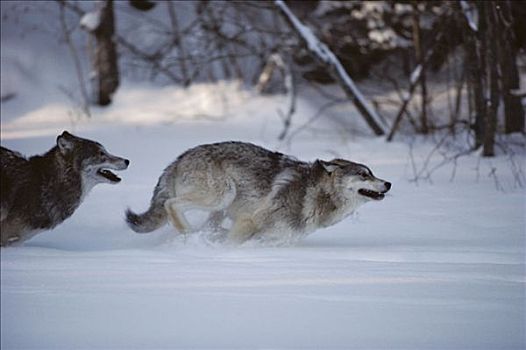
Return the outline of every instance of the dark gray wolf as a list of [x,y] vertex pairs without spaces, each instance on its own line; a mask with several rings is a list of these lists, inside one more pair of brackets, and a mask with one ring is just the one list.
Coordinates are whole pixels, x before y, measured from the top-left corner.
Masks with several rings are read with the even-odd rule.
[[129,164],[129,160],[109,154],[102,145],[97,142],[75,136],[65,131],[56,139],[56,146],[43,155],[35,156],[27,159],[19,153],[0,147],[1,173],[0,220],[1,235],[0,245],[5,246],[24,241],[44,230],[51,229],[62,222],[73,214],[92,187],[99,183],[118,183],[121,179],[108,169],[121,170],[126,169]]
[[359,206],[371,200],[381,200],[391,187],[390,183],[375,177],[367,166],[342,159],[334,159],[330,161],[317,160],[312,163],[303,162],[296,159],[249,143],[237,142],[225,142],[198,146],[185,152],[164,170],[155,188],[149,209],[144,214],[135,214],[129,208],[125,215],[130,229],[140,233],[150,232],[165,224],[168,218],[179,232],[184,233],[192,230],[184,214],[189,208],[210,211],[209,221],[219,226],[225,217],[231,218],[232,224],[227,237],[231,242],[243,242],[251,238],[262,237],[278,240],[293,241],[319,228],[333,225],[348,216]]

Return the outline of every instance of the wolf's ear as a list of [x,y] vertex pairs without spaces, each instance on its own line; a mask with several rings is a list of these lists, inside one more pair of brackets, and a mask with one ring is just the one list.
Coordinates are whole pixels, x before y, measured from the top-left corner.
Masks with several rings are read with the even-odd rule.
[[73,138],[74,136],[67,131],[65,129],[62,134],[60,136],[69,138]]
[[59,136],[58,136],[56,141],[59,149],[61,153],[65,154],[69,152],[73,148],[74,144],[73,139],[73,135],[72,135],[66,131],[65,131]]
[[324,170],[324,171],[328,173],[331,173],[340,167],[336,164],[329,162],[328,162],[321,160],[316,160],[315,162],[315,166],[320,168]]

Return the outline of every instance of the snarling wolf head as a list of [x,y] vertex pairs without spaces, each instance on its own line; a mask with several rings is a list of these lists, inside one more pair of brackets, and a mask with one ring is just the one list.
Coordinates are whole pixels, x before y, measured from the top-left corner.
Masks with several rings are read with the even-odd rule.
[[66,160],[71,163],[74,169],[80,172],[83,178],[93,185],[97,183],[108,183],[115,184],[122,180],[110,170],[123,170],[127,168],[129,164],[129,160],[118,157],[108,153],[100,143],[75,136],[65,131],[57,137],[57,145],[60,155]]
[[359,199],[363,201],[374,200],[382,200],[391,187],[391,183],[375,177],[370,169],[365,165],[342,159],[336,159],[329,161],[318,160],[316,165],[323,167],[324,171],[328,173],[332,180],[333,186],[343,193],[350,194],[357,194]]

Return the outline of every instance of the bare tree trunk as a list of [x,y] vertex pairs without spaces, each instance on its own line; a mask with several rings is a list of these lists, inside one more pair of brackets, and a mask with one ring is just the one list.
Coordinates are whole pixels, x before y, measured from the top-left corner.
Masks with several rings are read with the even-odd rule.
[[496,11],[501,15],[497,18],[501,24],[500,36],[498,40],[501,45],[501,55],[499,55],[502,78],[502,92],[504,105],[505,123],[505,133],[524,132],[525,122],[525,114],[520,96],[514,96],[510,91],[520,89],[520,80],[516,61],[518,52],[515,43],[514,33],[512,29],[512,24],[515,19],[511,10],[511,4],[509,0],[499,2],[499,7]]
[[471,110],[475,113],[473,127],[475,134],[475,142],[474,149],[478,148],[482,145],[484,137],[484,132],[486,116],[486,102],[484,96],[484,88],[486,68],[485,65],[485,57],[486,53],[485,46],[486,37],[485,12],[483,4],[476,3],[476,9],[479,14],[479,19],[478,27],[474,27],[473,23],[467,19],[466,22],[467,39],[465,41],[466,58],[465,62],[465,66],[467,70],[468,85],[471,89],[471,93],[472,99],[471,104],[474,108]]
[[340,85],[346,94],[354,103],[357,109],[371,129],[377,136],[383,135],[385,133],[383,129],[380,125],[380,119],[376,112],[366,103],[365,99],[348,74],[339,60],[331,50],[314,35],[315,34],[299,20],[282,0],[275,0],[275,4],[277,8],[291,28],[297,33],[299,37],[304,43],[309,52],[314,59],[324,66],[331,75]]
[[419,12],[417,3],[413,3],[413,27],[413,40],[415,51],[415,56],[417,63],[422,66],[420,75],[421,103],[421,130],[420,130],[423,134],[427,134],[429,131],[427,117],[427,91],[425,71],[422,43]]
[[455,126],[458,121],[461,109],[461,104],[463,87],[465,82],[466,70],[465,64],[463,64],[461,74],[457,81],[456,91],[455,104],[453,113],[450,120],[451,126],[450,130],[452,134],[455,134]]
[[87,28],[95,38],[95,44],[92,50],[92,63],[94,72],[92,79],[95,92],[95,97],[98,104],[103,106],[111,103],[112,94],[115,92],[119,85],[119,72],[118,68],[116,46],[114,41],[115,31],[113,4],[113,0],[105,0],[96,5],[101,7],[98,10],[98,22],[96,26]]
[[487,157],[495,155],[494,148],[494,143],[496,128],[498,106],[500,97],[498,81],[499,80],[498,73],[498,47],[497,43],[499,36],[498,34],[500,30],[499,22],[497,18],[496,8],[497,4],[493,1],[489,1],[482,4],[485,8],[485,20],[488,28],[487,35],[488,40],[487,55],[488,60],[487,65],[489,72],[489,84],[490,94],[488,104],[488,109],[486,114],[484,139],[483,146],[483,156]]

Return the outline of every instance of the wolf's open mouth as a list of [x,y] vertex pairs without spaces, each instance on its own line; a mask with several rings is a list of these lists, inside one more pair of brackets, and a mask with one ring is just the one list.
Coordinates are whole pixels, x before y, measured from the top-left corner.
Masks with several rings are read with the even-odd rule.
[[383,199],[385,195],[382,193],[370,190],[364,189],[360,189],[359,188],[358,193],[362,195],[370,198],[376,200],[381,200]]
[[116,183],[120,182],[121,180],[121,178],[120,178],[112,172],[106,169],[99,169],[97,172],[97,174],[105,178],[111,182]]

